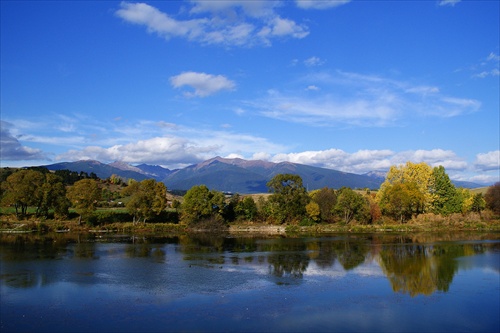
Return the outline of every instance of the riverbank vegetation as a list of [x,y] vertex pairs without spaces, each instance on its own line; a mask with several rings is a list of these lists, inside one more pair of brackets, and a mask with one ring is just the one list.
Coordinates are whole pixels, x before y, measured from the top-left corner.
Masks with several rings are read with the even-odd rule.
[[6,232],[46,231],[135,232],[157,233],[162,232],[216,231],[247,232],[260,230],[268,233],[382,231],[428,231],[448,229],[473,230],[500,230],[500,183],[491,186],[485,191],[474,191],[455,187],[442,166],[432,168],[427,163],[409,163],[391,167],[379,190],[342,188],[338,189],[324,188],[308,192],[303,185],[301,177],[294,174],[278,174],[268,182],[269,193],[260,195],[229,194],[210,189],[204,185],[194,186],[182,196],[169,192],[163,183],[150,179],[141,181],[125,180],[115,176],[102,180],[94,174],[78,173],[65,170],[51,172],[43,168],[14,169],[3,168],[0,173],[1,193],[0,229]]

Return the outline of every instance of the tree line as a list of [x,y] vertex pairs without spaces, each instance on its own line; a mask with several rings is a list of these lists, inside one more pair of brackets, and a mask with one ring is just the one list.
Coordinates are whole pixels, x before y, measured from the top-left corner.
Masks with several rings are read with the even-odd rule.
[[[236,195],[228,196],[222,192],[210,189],[204,185],[193,186],[181,199],[168,200],[167,189],[164,183],[151,179],[140,181],[130,180],[126,184],[116,174],[103,181],[94,174],[78,173],[65,170],[50,172],[43,168],[36,168],[16,170],[5,168],[1,174],[1,206],[14,206],[16,216],[22,218],[28,216],[28,207],[34,207],[34,214],[38,217],[48,217],[52,214],[56,220],[68,218],[70,207],[77,212],[80,221],[91,221],[98,207],[117,198],[128,198],[125,207],[134,223],[154,220],[168,209],[176,213],[181,224],[192,226],[214,228],[235,221],[256,221],[277,224],[313,225],[319,223],[338,223],[349,224],[355,221],[362,224],[376,223],[387,218],[402,223],[420,214],[431,213],[443,216],[473,212],[479,213],[487,208],[500,216],[500,182],[489,187],[486,195],[455,187],[442,166],[432,168],[429,164],[408,162],[404,165],[392,166],[379,190],[375,192],[367,190],[355,190],[345,187],[338,189],[324,188],[308,192],[304,186],[300,176],[293,174],[278,174],[267,183],[270,195],[257,197]],[[116,184],[113,192],[103,184]]]

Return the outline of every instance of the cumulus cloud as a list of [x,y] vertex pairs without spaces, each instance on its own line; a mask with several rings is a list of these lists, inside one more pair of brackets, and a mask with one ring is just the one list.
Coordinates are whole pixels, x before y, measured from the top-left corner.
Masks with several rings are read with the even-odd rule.
[[497,151],[492,151],[485,153],[481,153],[476,155],[476,159],[474,164],[477,169],[484,171],[500,170],[500,150],[495,150]]
[[296,3],[297,7],[304,9],[317,9],[321,10],[323,9],[327,9],[343,5],[348,3],[352,0],[296,0]]
[[192,72],[184,72],[180,74],[170,78],[171,85],[175,88],[179,88],[185,86],[189,86],[194,89],[194,93],[186,93],[187,96],[205,97],[213,94],[223,90],[233,90],[236,86],[234,82],[221,75],[213,75],[204,73]]
[[395,164],[403,164],[409,161],[417,163],[424,162],[428,163],[432,167],[438,166],[442,166],[449,170],[462,170],[467,168],[467,162],[456,155],[453,151],[440,149],[434,149],[432,150],[414,150],[401,152],[393,156],[391,160]]
[[391,165],[390,158],[394,153],[389,150],[363,150],[353,153],[348,153],[340,149],[329,149],[320,151],[306,151],[297,153],[277,154],[270,159],[272,162],[281,162],[285,161],[333,169],[347,172],[362,173],[374,170],[387,170]]
[[[86,159],[93,159],[105,162],[110,162],[118,160],[130,163],[143,163],[163,165],[170,168],[176,168],[181,167],[217,156],[227,156],[234,154],[241,156],[250,156],[256,151],[283,151],[287,147],[270,142],[264,138],[248,134],[234,133],[228,130],[214,131],[176,126],[175,129],[161,127],[159,132],[149,125],[150,134],[159,134],[163,131],[167,131],[173,134],[141,139],[123,144],[115,144],[107,147],[103,146],[88,146],[77,149],[72,149],[57,156],[56,160],[72,161]],[[132,129],[124,129],[125,133],[133,133]]]
[[425,162],[432,166],[432,167],[442,165],[448,170],[463,170],[467,168],[467,162],[457,156],[454,152],[440,149],[428,150],[422,150],[395,152],[390,150],[360,150],[353,153],[349,153],[339,149],[326,149],[328,150],[311,151],[307,151],[296,153],[281,153],[268,158],[270,160],[274,162],[281,162],[285,161],[316,166],[348,172],[359,173],[364,173],[375,170],[386,171],[393,165],[405,164],[408,160],[416,163]]
[[34,160],[47,160],[48,158],[46,154],[39,149],[32,148],[22,145],[16,137],[12,135],[9,129],[10,124],[4,121],[0,121],[0,156],[1,160],[15,161]]
[[183,37],[189,39],[199,38],[203,33],[203,29],[208,23],[208,19],[196,19],[181,21],[175,19],[153,7],[144,3],[131,3],[123,2],[120,4],[121,8],[116,11],[116,15],[128,22],[140,25],[145,25],[149,32],[154,32],[167,39],[174,37]]
[[[498,174],[489,174],[485,173],[487,174],[482,174],[464,178],[465,179],[456,179],[459,180],[463,180],[477,183],[481,184],[490,185],[496,183],[500,181]],[[455,179],[457,178],[452,178]]]
[[270,20],[268,25],[261,30],[257,35],[267,41],[270,36],[281,36],[279,37],[290,36],[300,39],[306,37],[309,33],[307,29],[303,26],[299,25],[295,22],[291,20],[282,18],[278,16]]
[[167,40],[174,38],[181,38],[207,45],[216,45],[237,46],[270,45],[272,39],[285,37],[298,38],[303,38],[310,34],[307,27],[292,20],[280,17],[274,9],[279,6],[279,2],[271,1],[192,1],[192,8],[188,11],[191,16],[202,16],[198,18],[178,19],[171,16],[150,5],[143,3],[132,3],[122,2],[115,14],[125,21],[135,24],[145,26],[150,33],[155,33]]
[[201,160],[197,155],[202,152],[211,150],[211,147],[197,147],[187,140],[182,138],[170,137],[156,137],[149,139],[141,140],[123,145],[116,145],[106,148],[98,146],[89,146],[79,150],[71,150],[57,156],[56,160],[76,160],[93,159],[106,162],[119,160],[130,163],[134,163],[145,162],[155,164],[173,165],[194,163]]
[[332,74],[326,72],[310,74],[299,80],[301,84],[305,82],[309,88],[305,90],[311,90],[321,84],[322,92],[314,97],[300,93],[305,89],[284,93],[274,90],[270,91],[266,97],[258,100],[246,102],[259,113],[264,116],[281,120],[317,126],[337,126],[342,125],[376,127],[398,125],[414,117],[423,116],[432,116],[444,118],[457,116],[478,111],[482,103],[473,99],[443,95],[438,87],[430,86],[414,85],[408,82],[398,81],[378,76],[338,71]]

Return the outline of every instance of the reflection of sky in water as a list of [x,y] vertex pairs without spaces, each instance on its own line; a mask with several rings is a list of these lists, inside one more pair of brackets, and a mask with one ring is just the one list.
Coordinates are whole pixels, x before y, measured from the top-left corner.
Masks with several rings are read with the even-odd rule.
[[487,252],[480,256],[470,257],[466,257],[456,258],[459,265],[460,269],[465,270],[473,269],[477,268],[481,269],[486,272],[490,272],[500,274],[500,252],[496,251],[497,252]]
[[[177,331],[181,330],[224,331],[430,331],[498,331],[500,304],[498,296],[500,292],[499,268],[500,252],[487,250],[475,255],[462,255],[462,247],[450,246],[439,249],[440,257],[426,247],[421,258],[428,275],[443,274],[436,265],[450,266],[451,283],[447,291],[436,290],[429,295],[417,294],[412,297],[404,292],[394,292],[389,278],[380,264],[383,260],[394,276],[415,269],[394,244],[377,254],[371,246],[363,247],[364,261],[353,255],[357,265],[350,265],[343,250],[347,246],[334,247],[325,239],[327,250],[341,251],[329,257],[310,244],[295,244],[289,249],[280,245],[277,251],[261,251],[196,250],[191,244],[188,251],[179,244],[143,244],[97,243],[90,246],[70,244],[62,254],[51,259],[26,259],[6,260],[7,251],[2,247],[1,278],[1,310],[2,331]],[[273,240],[264,240],[265,246],[273,245]],[[457,257],[442,257],[451,253]]]

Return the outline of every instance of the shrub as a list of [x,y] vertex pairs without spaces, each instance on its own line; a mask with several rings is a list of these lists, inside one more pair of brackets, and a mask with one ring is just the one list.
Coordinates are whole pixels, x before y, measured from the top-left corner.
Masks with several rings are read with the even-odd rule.
[[311,218],[305,217],[299,222],[299,226],[312,226],[318,224]]

